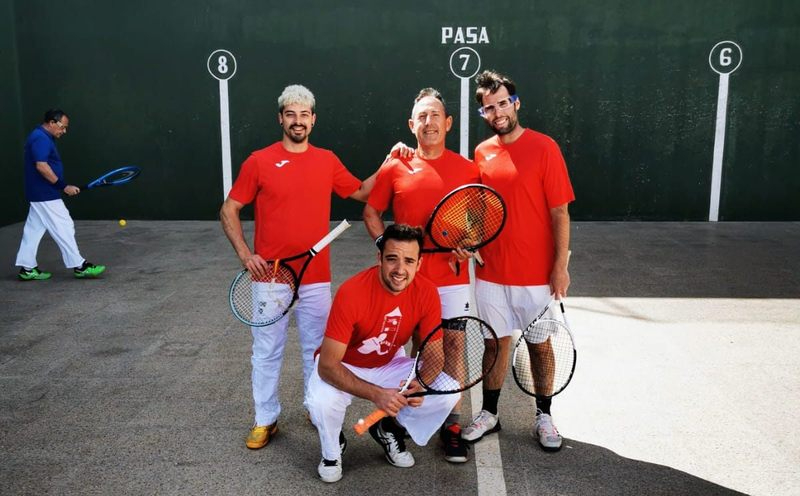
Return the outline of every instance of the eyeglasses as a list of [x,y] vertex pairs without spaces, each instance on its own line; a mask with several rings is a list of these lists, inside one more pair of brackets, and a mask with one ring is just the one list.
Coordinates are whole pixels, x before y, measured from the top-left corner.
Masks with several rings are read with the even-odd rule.
[[513,95],[505,99],[499,101],[494,104],[481,107],[478,109],[478,113],[483,117],[496,112],[499,110],[505,110],[515,103],[519,99],[517,95]]
[[59,121],[55,121],[55,124],[61,129],[65,130],[65,132],[68,128],[68,125],[65,125]]

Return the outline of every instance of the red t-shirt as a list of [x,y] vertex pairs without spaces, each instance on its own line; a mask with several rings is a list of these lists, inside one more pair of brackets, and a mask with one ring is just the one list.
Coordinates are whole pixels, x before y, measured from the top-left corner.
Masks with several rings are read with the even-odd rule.
[[342,361],[358,367],[373,368],[382,366],[390,362],[400,347],[406,344],[415,331],[420,341],[441,324],[441,306],[436,288],[429,280],[418,274],[409,286],[398,295],[393,295],[382,286],[379,279],[379,266],[374,266],[355,275],[343,283],[335,295],[324,336],[344,344],[348,347]]
[[483,280],[505,285],[519,285],[524,286],[549,284],[554,258],[554,242],[550,209],[573,201],[575,197],[569,178],[565,162],[558,146],[552,138],[526,128],[524,132],[514,143],[505,146],[496,135],[478,145],[475,151],[475,163],[479,166],[482,183],[493,188],[502,196],[506,204],[507,219],[503,230],[495,240],[480,250],[486,266],[476,268],[476,276]]
[[[369,205],[379,211],[384,212],[391,206],[395,222],[425,228],[434,208],[445,195],[454,189],[465,184],[479,182],[479,173],[477,167],[472,162],[449,150],[445,151],[438,159],[426,160],[416,156],[409,160],[393,159],[381,166],[368,200]],[[438,287],[469,283],[468,270],[461,270],[458,277],[448,265],[451,253],[425,253],[420,273],[430,279]],[[425,248],[435,247],[426,235]]]
[[[255,253],[266,259],[285,258],[308,250],[329,232],[331,196],[332,191],[342,198],[350,197],[360,186],[361,182],[351,174],[331,151],[309,145],[305,152],[295,153],[288,151],[278,142],[263,149],[253,152],[243,164],[228,197],[246,205],[255,200]],[[306,284],[330,281],[329,249],[324,249],[311,261],[302,282]]]

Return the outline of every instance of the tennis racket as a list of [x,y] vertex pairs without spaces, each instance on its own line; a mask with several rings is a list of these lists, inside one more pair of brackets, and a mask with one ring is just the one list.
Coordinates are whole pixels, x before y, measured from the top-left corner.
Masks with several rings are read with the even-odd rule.
[[115,186],[127,183],[136,178],[141,172],[140,168],[135,166],[126,166],[108,172],[87,184],[79,187],[81,190],[90,189],[107,186]]
[[[344,231],[351,226],[347,220],[343,220],[340,224],[306,252],[286,258],[266,261],[271,267],[265,279],[259,279],[246,269],[237,274],[230,287],[229,294],[230,307],[235,317],[248,326],[260,327],[274,324],[287,313],[298,297],[299,284],[311,260],[322,250]],[[287,262],[292,262],[301,267],[298,272]]]
[[[569,385],[574,373],[577,354],[574,338],[567,321],[563,301],[554,299],[546,306],[525,330],[518,340],[515,346],[512,363],[513,376],[518,386],[526,393],[537,398],[549,398],[562,392]],[[560,307],[563,321],[543,317],[557,300]]]
[[[423,252],[449,252],[457,248],[462,248],[473,252],[492,241],[499,235],[504,226],[506,218],[505,204],[501,196],[492,188],[479,184],[468,184],[457,188],[446,195],[434,208],[426,228],[429,237],[436,248],[426,248]],[[476,255],[476,260],[482,267],[483,261]],[[456,264],[456,273],[459,273],[459,264]]]
[[[487,349],[486,342],[491,339],[498,340],[495,332],[488,324],[477,318],[468,316],[446,319],[423,340],[418,350],[411,370],[400,392],[404,392],[415,377],[425,390],[421,392],[411,394],[409,397],[460,393],[478,384],[493,367],[497,357],[497,345],[490,348],[496,351],[493,356],[488,357],[484,366],[484,354]],[[360,435],[367,431],[370,427],[388,415],[384,410],[377,409],[359,421],[353,428]]]

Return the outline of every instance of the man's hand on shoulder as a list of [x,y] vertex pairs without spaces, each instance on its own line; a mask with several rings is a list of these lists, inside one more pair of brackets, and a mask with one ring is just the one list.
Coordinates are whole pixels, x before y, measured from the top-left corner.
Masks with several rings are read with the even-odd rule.
[[415,149],[408,146],[402,142],[397,142],[392,148],[386,158],[386,160],[393,158],[408,159],[413,157],[415,153]]

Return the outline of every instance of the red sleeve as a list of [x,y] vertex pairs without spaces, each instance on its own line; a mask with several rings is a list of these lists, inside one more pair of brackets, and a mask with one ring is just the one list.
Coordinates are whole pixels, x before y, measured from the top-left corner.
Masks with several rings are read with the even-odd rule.
[[423,340],[429,334],[441,324],[441,303],[437,289],[433,284],[425,280],[425,284],[420,284],[421,288],[418,306],[420,310],[420,320],[416,331],[419,341]]
[[255,198],[258,191],[258,160],[252,153],[242,165],[237,178],[232,187],[228,196],[232,199],[243,204],[250,204]]
[[559,147],[556,142],[548,138],[548,145],[546,155],[546,163],[543,181],[544,190],[549,208],[557,207],[575,200],[565,161]]
[[350,289],[351,285],[344,283],[337,292],[332,303],[331,309],[326,326],[325,336],[338,342],[345,344],[349,344],[352,336],[356,320],[353,303],[361,300],[357,298],[352,297]]
[[387,211],[392,201],[394,189],[393,180],[393,172],[395,160],[390,160],[379,168],[374,186],[370,193],[367,203],[368,205],[381,212]]
[[339,197],[344,198],[348,197],[358,190],[361,185],[361,181],[354,176],[349,171],[339,159],[336,155],[330,152],[330,157],[333,169],[333,190]]

